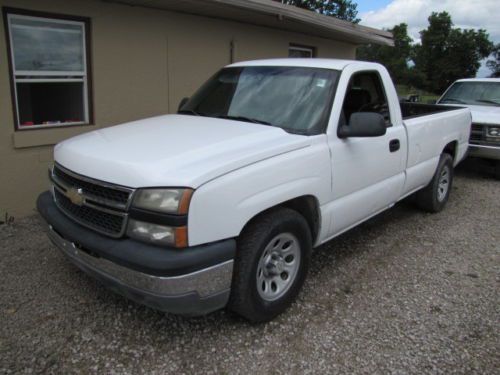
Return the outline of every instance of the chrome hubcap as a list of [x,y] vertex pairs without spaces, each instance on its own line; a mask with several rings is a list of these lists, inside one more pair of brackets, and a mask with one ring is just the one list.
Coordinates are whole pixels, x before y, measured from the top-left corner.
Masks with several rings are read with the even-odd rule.
[[450,180],[449,181],[450,175],[450,171],[448,166],[445,166],[441,172],[438,183],[438,188],[437,197],[438,201],[442,202],[445,198],[448,192]]
[[282,233],[272,239],[265,248],[258,263],[256,279],[257,285],[257,289],[261,298],[268,301],[273,301],[283,296],[288,290],[293,283],[297,275],[300,263],[300,244],[296,237],[290,233]]

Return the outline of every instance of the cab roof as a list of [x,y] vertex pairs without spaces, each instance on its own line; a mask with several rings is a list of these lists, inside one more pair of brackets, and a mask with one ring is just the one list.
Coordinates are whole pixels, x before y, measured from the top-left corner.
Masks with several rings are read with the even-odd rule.
[[322,68],[336,70],[343,70],[346,66],[354,64],[362,65],[365,67],[371,67],[380,66],[380,64],[353,60],[332,59],[316,58],[284,58],[280,59],[270,59],[247,61],[235,63],[227,66],[228,67],[262,66],[284,66],[303,67]]

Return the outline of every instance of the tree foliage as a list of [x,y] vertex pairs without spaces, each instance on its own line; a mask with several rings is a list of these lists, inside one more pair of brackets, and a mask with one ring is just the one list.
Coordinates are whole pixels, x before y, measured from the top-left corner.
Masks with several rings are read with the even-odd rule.
[[491,77],[498,78],[500,78],[500,44],[499,42],[494,48],[492,52],[492,59],[488,60],[487,62],[487,66],[492,72]]
[[357,18],[358,11],[357,10],[357,4],[350,0],[285,0],[284,3],[289,5],[293,5],[305,9],[311,10],[324,15],[336,17],[350,22],[357,23],[361,20]]
[[407,24],[402,23],[387,31],[393,32],[395,47],[390,46],[371,44],[359,47],[357,51],[357,58],[360,60],[382,63],[388,70],[393,80],[401,84],[409,84],[410,78],[409,66],[408,66],[412,51],[412,39],[409,37]]
[[437,13],[433,12],[428,19],[429,23],[428,28],[420,32],[421,43],[414,47],[413,58],[415,71],[421,74],[424,80],[421,84],[422,88],[435,93],[442,93],[455,79],[474,77],[480,67],[481,60],[489,56],[493,46],[486,31],[482,29],[477,30],[454,28],[450,15],[446,12]]
[[[389,31],[393,31],[395,47],[369,45],[358,48],[358,59],[379,62],[386,66],[397,84],[409,85],[413,87],[438,94],[442,93],[456,79],[474,77],[477,73],[482,59],[488,57],[492,50],[493,46],[486,31],[482,29],[476,30],[455,28],[450,15],[444,11],[440,13],[432,13],[428,19],[429,23],[428,27],[420,32],[420,43],[412,44],[405,24],[398,25]],[[499,67],[492,62],[489,68]],[[496,57],[498,63],[498,53]]]

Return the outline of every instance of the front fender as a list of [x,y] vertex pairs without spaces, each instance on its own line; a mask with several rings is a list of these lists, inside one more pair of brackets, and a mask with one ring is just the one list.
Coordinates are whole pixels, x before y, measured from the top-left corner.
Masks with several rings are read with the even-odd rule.
[[195,192],[191,201],[188,219],[188,234],[190,246],[236,237],[240,234],[245,225],[254,217],[260,213],[283,202],[302,196],[307,195],[315,197],[320,205],[326,203],[331,197],[331,172],[329,151],[326,142],[326,135],[315,136],[315,141],[308,147],[275,156],[224,175],[201,186]]

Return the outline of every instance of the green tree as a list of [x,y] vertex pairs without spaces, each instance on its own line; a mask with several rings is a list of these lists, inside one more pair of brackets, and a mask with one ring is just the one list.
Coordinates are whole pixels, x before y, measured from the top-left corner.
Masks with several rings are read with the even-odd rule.
[[423,77],[422,81],[417,83],[419,87],[438,94],[444,91],[455,79],[474,77],[479,69],[481,60],[489,56],[493,46],[486,31],[482,29],[477,30],[454,28],[450,15],[446,12],[434,13],[428,18],[429,24],[428,28],[420,32],[421,44],[414,47],[413,58],[415,64],[414,73]]
[[355,23],[359,23],[361,21],[357,17],[358,12],[357,9],[357,4],[350,0],[285,0],[283,3],[314,11],[323,15],[332,16]]
[[370,44],[362,46],[357,49],[357,59],[361,60],[381,63],[387,68],[394,82],[401,84],[409,84],[411,71],[409,67],[409,62],[412,50],[412,40],[408,33],[408,29],[407,24],[402,23],[388,30],[393,33],[395,47],[375,44]]
[[493,48],[492,55],[491,57],[494,58],[487,61],[487,66],[492,72],[491,77],[496,78],[500,78],[500,43]]

